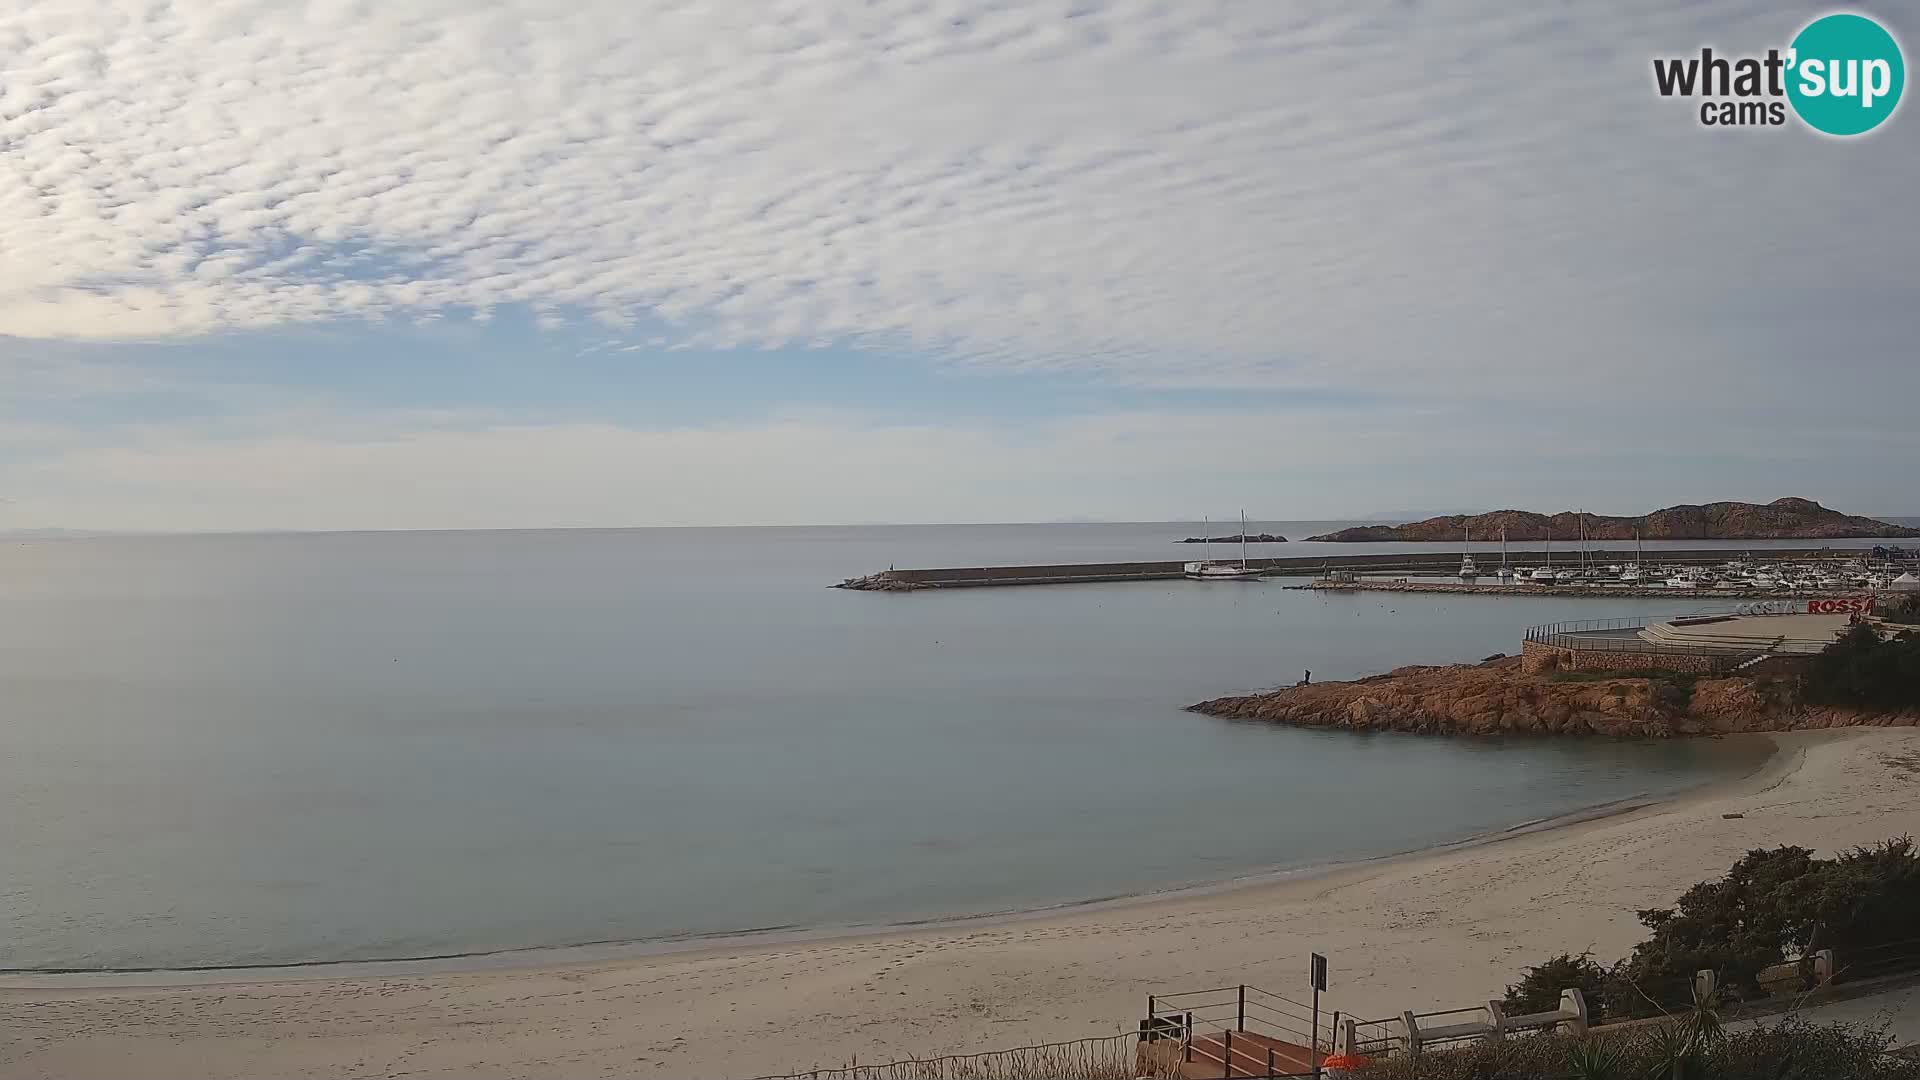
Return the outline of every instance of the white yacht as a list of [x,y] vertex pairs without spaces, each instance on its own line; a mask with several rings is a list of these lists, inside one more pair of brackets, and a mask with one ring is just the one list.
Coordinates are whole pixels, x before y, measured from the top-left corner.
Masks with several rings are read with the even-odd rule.
[[1462,580],[1470,580],[1480,576],[1471,553],[1471,534],[1470,527],[1465,530],[1465,545],[1458,575]]
[[1515,571],[1507,565],[1506,530],[1502,527],[1501,534],[1501,563],[1497,573],[1498,578],[1503,582],[1511,582],[1515,576]]
[[1682,570],[1665,581],[1666,587],[1680,589],[1697,589],[1709,587],[1708,581],[1693,570]]

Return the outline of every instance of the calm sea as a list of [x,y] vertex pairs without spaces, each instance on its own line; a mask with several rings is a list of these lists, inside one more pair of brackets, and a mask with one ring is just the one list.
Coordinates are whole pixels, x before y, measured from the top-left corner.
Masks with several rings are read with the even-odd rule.
[[[829,582],[885,567],[1179,558],[1196,524],[267,535],[0,541],[0,967],[19,969],[291,963],[466,953],[791,926],[850,926],[1042,906],[1412,849],[1631,795],[1673,791],[1755,763],[1723,744],[1448,740],[1317,733],[1219,721],[1181,711],[1197,699],[1295,681],[1309,667],[1320,680],[1514,650],[1527,623],[1676,609],[1670,602],[1311,594],[1267,584],[1177,582],[884,594],[827,590]],[[1328,523],[1252,523],[1298,537]]]

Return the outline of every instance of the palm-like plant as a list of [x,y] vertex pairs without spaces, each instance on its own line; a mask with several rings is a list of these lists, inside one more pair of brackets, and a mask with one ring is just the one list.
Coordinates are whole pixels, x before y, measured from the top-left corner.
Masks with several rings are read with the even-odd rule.
[[1709,1051],[1726,1040],[1725,1030],[1711,997],[1695,990],[1690,1010],[1671,1023],[1660,1026],[1651,1033],[1648,1044],[1654,1064],[1647,1074],[1647,1080],[1689,1080],[1704,1075],[1705,1060]]
[[1576,1044],[1569,1050],[1569,1071],[1571,1080],[1619,1080],[1622,1057],[1616,1049],[1601,1042],[1591,1040]]

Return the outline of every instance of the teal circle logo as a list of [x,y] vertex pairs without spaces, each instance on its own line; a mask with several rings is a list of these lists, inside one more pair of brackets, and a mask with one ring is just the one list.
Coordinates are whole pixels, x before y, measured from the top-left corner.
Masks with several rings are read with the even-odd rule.
[[1873,130],[1895,111],[1904,89],[1904,60],[1898,44],[1889,32],[1870,18],[1849,12],[1821,17],[1804,27],[1791,43],[1787,95],[1798,117],[1814,129],[1832,136],[1854,136]]

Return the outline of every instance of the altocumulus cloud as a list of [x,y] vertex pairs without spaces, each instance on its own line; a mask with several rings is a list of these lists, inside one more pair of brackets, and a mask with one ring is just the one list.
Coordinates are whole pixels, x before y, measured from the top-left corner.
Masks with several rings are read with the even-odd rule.
[[[1844,147],[1793,131],[1710,133],[1651,95],[1647,59],[1710,41],[1741,49],[1780,43],[1807,15],[1795,4],[1274,3],[1238,0],[748,2],[396,0],[386,3],[237,0],[15,0],[0,7],[0,333],[43,339],[151,339],[346,317],[474,317],[522,304],[555,321],[590,318],[705,347],[846,343],[990,366],[1085,369],[1139,384],[1350,384],[1387,378],[1442,386],[1471,371],[1488,393],[1529,393],[1544,356],[1645,374],[1673,369],[1676,354],[1712,371],[1791,370],[1803,345],[1783,314],[1797,303],[1816,307],[1876,348],[1912,330],[1910,306],[1885,302],[1911,285],[1912,181],[1920,165],[1910,122]],[[1823,333],[1831,374],[1882,362]]]

